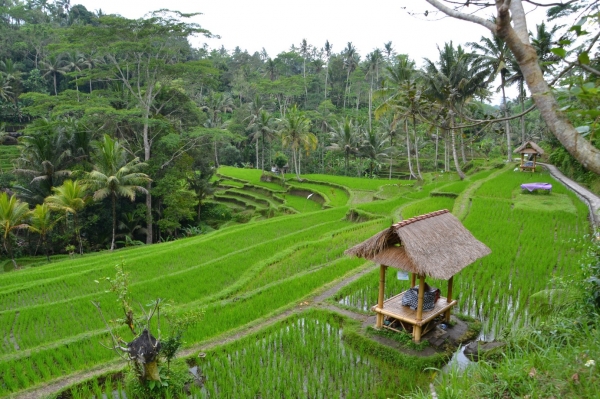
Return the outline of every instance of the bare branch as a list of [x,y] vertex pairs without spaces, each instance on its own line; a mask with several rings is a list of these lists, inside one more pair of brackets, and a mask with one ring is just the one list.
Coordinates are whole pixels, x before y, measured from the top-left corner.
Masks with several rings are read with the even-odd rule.
[[463,13],[450,8],[446,6],[437,0],[425,0],[430,4],[447,15],[451,17],[471,22],[478,24],[487,28],[494,33],[496,32],[497,26],[492,22],[478,16]]

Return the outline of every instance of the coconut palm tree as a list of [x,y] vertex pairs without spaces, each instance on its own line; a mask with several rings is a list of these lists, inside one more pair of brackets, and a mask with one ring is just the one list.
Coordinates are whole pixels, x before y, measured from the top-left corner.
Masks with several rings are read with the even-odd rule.
[[46,72],[42,76],[44,77],[48,75],[51,75],[53,79],[53,84],[55,95],[57,95],[57,75],[65,75],[68,69],[64,60],[61,56],[53,55],[49,55],[46,59],[41,61],[42,70]]
[[369,177],[373,177],[375,169],[381,159],[388,156],[388,153],[390,149],[389,140],[386,136],[386,132],[370,129],[364,129],[362,136],[362,141],[360,149],[361,153],[367,158],[369,159]]
[[83,252],[82,243],[80,232],[80,227],[78,223],[77,214],[86,206],[88,197],[87,194],[87,187],[82,183],[78,181],[66,180],[61,186],[52,188],[54,194],[46,198],[45,202],[51,210],[56,210],[65,213],[67,223],[69,214],[73,216],[73,225],[76,237],[79,247],[79,251],[82,256]]
[[[401,54],[396,57],[396,61],[393,65],[386,68],[388,79],[384,88],[377,91],[376,97],[383,100],[375,111],[375,116],[378,118],[387,113],[393,114],[392,120],[387,124],[388,132],[395,132],[396,124],[402,121],[404,126],[406,141],[406,152],[410,175],[416,179],[421,179],[420,168],[418,160],[418,151],[416,125],[415,117],[420,111],[422,105],[421,95],[422,89],[417,83],[418,76],[415,64],[407,55]],[[408,127],[408,119],[412,117],[413,125],[413,136],[414,144],[412,144]],[[413,168],[411,147],[415,149],[415,155],[417,163],[417,173],[414,172]],[[390,159],[390,177],[391,175],[391,161]],[[389,140],[393,140],[392,136]]]
[[[479,52],[476,56],[481,66],[488,69],[491,72],[487,81],[490,82],[499,75],[500,77],[500,84],[499,89],[502,94],[502,107],[504,116],[508,118],[509,114],[506,97],[505,88],[507,84],[507,79],[511,71],[509,70],[510,64],[510,57],[511,53],[506,43],[496,35],[491,38],[483,37],[482,36],[479,43],[472,42],[467,45]],[[507,147],[508,161],[512,161],[512,152],[510,128],[509,120],[505,120],[505,130]]]
[[344,153],[345,165],[345,175],[348,176],[349,160],[350,155],[358,153],[359,135],[360,128],[351,118],[347,117],[342,121],[337,121],[337,128],[332,128],[329,133],[331,138],[332,144],[326,149],[336,151],[340,151]]
[[29,204],[19,201],[14,194],[9,198],[6,192],[0,193],[0,229],[2,233],[4,247],[8,254],[12,262],[15,269],[19,267],[18,266],[14,258],[11,235],[15,230],[26,228],[30,226],[26,222],[29,210],[27,205]]
[[285,118],[279,120],[280,124],[280,128],[279,133],[281,137],[283,147],[290,148],[292,152],[292,157],[295,173],[298,180],[300,180],[300,150],[303,148],[306,152],[316,149],[318,141],[315,135],[309,131],[310,127],[310,119],[306,117],[303,113],[298,110],[295,104],[290,111],[286,114]]
[[256,155],[257,169],[259,164],[259,153],[258,149],[259,147],[258,142],[261,141],[262,152],[261,163],[261,170],[264,171],[265,169],[264,163],[265,159],[265,141],[271,142],[275,130],[273,126],[273,122],[274,120],[268,111],[261,109],[256,119],[253,119],[248,128],[254,132],[252,136],[253,139],[256,143]]
[[52,216],[50,206],[45,203],[36,205],[35,209],[30,212],[30,223],[29,230],[39,234],[44,251],[48,262],[50,262],[50,260],[47,243],[47,237],[60,219],[61,218],[55,219]]
[[488,71],[475,61],[473,56],[465,52],[460,45],[455,49],[451,42],[445,44],[443,48],[439,50],[439,60],[435,62],[425,58],[425,70],[423,77],[426,86],[425,93],[428,97],[439,104],[441,108],[441,113],[447,115],[447,127],[451,133],[451,146],[455,167],[461,180],[466,178],[460,167],[456,151],[456,137],[454,126],[454,119],[457,110],[476,94],[482,91],[485,86]]
[[20,138],[21,150],[21,155],[16,161],[15,173],[33,179],[30,181],[38,186],[43,197],[33,200],[41,202],[46,196],[51,194],[53,187],[60,183],[62,179],[70,175],[71,171],[67,169],[71,154],[66,145],[65,138],[58,130],[57,126],[59,122],[51,119],[41,118],[35,121],[33,125],[34,132]]
[[127,151],[120,144],[117,140],[113,140],[110,136],[104,135],[103,141],[95,144],[95,152],[92,156],[93,168],[95,169],[87,174],[83,181],[90,189],[94,191],[93,198],[95,201],[99,201],[110,196],[112,208],[112,238],[110,250],[114,250],[117,224],[116,209],[117,197],[126,197],[133,201],[135,200],[136,193],[148,194],[147,189],[142,186],[152,181],[147,174],[139,172],[146,164],[140,162],[139,158],[135,158],[131,161],[127,161]]
[[9,80],[4,77],[4,75],[0,74],[0,99],[7,101],[11,98],[13,94],[11,85],[10,84]]
[[349,94],[350,74],[355,70],[358,65],[359,59],[356,48],[353,46],[352,42],[348,42],[346,47],[342,53],[344,61],[344,68],[347,69],[346,85],[345,89],[344,96],[343,108],[345,109],[346,99]]

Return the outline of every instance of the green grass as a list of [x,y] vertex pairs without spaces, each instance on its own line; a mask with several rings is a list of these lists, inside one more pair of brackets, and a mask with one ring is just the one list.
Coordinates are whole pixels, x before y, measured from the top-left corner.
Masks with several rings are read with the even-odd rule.
[[267,182],[262,182],[260,179],[262,172],[261,170],[253,169],[238,168],[229,166],[222,166],[218,169],[217,173],[221,175],[243,180],[248,182],[253,185],[270,189],[276,191],[285,191],[283,187],[280,184]]
[[318,181],[328,183],[332,183],[344,186],[350,189],[362,190],[379,191],[383,186],[392,184],[397,185],[413,186],[414,181],[401,180],[375,179],[341,176],[308,174],[301,177],[314,181]]
[[293,188],[297,188],[302,190],[306,190],[318,193],[324,198],[327,205],[335,207],[344,206],[348,203],[349,199],[348,193],[344,190],[337,187],[324,184],[309,183],[303,182],[292,181],[288,181],[289,186]]

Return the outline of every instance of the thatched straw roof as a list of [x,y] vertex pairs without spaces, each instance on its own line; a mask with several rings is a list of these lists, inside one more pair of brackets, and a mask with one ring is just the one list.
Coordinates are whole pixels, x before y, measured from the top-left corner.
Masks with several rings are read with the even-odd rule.
[[516,150],[515,148],[514,153],[525,153],[523,154],[537,153],[538,155],[542,155],[544,154],[544,150],[535,143],[532,141],[528,141],[519,146]]
[[381,232],[361,243],[347,250],[346,254],[371,260],[376,263],[418,274],[446,280],[476,260],[491,253],[490,249],[474,237],[461,223],[458,219],[447,210],[441,210],[402,221]]

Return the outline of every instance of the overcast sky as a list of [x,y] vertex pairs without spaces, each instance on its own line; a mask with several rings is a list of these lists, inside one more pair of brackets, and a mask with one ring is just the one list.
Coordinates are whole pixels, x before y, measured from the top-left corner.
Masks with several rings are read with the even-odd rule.
[[[251,53],[265,49],[273,59],[278,53],[288,50],[292,44],[299,45],[302,39],[306,38],[308,43],[321,48],[327,39],[332,44],[334,52],[339,52],[351,41],[362,56],[378,47],[382,48],[385,42],[392,41],[396,52],[408,54],[420,64],[423,57],[435,59],[438,55],[436,46],[450,40],[460,44],[478,40],[483,35],[490,36],[489,32],[477,25],[436,15],[433,8],[421,0],[377,0],[373,1],[357,0],[334,1],[330,0],[305,0],[294,2],[275,0],[172,0],[166,1],[150,0],[142,1],[104,0],[71,0],[71,4],[82,4],[91,11],[101,9],[105,13],[115,13],[130,18],[140,18],[150,11],[165,8],[186,12],[200,12],[204,14],[194,19],[203,27],[218,35],[221,39],[198,38],[195,46],[207,42],[211,48],[224,47],[230,51],[237,46]],[[529,29],[533,30],[543,17],[543,11],[535,11],[530,18]],[[428,10],[428,18],[422,14]]]
[[[408,54],[421,67],[423,57],[437,59],[437,46],[451,40],[456,44],[465,44],[471,41],[478,41],[483,36],[490,36],[489,31],[475,24],[444,17],[422,0],[377,0],[373,1],[357,0],[304,0],[295,2],[276,0],[177,0],[161,1],[157,0],[135,1],[111,0],[71,0],[71,5],[81,4],[91,11],[101,9],[104,13],[119,14],[128,18],[138,18],[144,16],[147,12],[164,8],[186,12],[199,12],[204,14],[193,19],[203,27],[222,38],[216,39],[197,38],[193,43],[197,48],[206,42],[210,48],[224,47],[231,51],[237,46],[251,54],[264,48],[273,59],[278,53],[288,50],[292,44],[298,46],[304,37],[309,44],[321,48],[327,39],[333,46],[333,52],[338,53],[351,41],[362,57],[376,48],[383,48],[384,43],[391,41],[396,52]],[[544,10],[533,10],[528,17],[530,31],[535,30],[535,24],[543,20]]]

